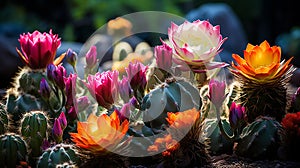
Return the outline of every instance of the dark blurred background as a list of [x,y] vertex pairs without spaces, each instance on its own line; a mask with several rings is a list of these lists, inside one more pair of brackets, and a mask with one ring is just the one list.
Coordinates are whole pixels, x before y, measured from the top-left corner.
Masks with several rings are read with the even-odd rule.
[[[10,86],[11,78],[17,71],[19,66],[23,66],[15,51],[15,47],[18,47],[18,42],[19,34],[36,30],[43,32],[52,29],[55,34],[59,34],[63,41],[69,42],[73,42],[80,45],[86,41],[92,33],[108,21],[117,17],[134,12],[147,10],[162,11],[175,14],[186,18],[191,21],[197,19],[209,19],[213,25],[217,24],[221,25],[221,32],[223,36],[227,36],[233,40],[225,43],[225,48],[231,48],[228,52],[227,56],[232,54],[232,52],[240,54],[248,42],[252,44],[260,44],[263,40],[267,40],[271,45],[281,45],[284,57],[295,56],[293,65],[300,66],[300,32],[297,27],[300,26],[299,7],[297,1],[287,0],[283,1],[277,0],[225,0],[221,1],[213,0],[53,0],[49,1],[39,0],[0,0],[0,76],[1,74],[0,88],[2,91]],[[143,40],[153,45],[153,39],[143,36]],[[230,61],[231,56],[229,56],[225,61]],[[204,5],[210,4],[209,7]]]

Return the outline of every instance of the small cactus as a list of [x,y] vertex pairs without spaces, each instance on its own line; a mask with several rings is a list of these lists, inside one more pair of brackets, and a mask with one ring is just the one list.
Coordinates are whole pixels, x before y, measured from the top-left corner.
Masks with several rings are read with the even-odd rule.
[[261,117],[263,118],[259,118],[244,128],[240,136],[240,138],[236,147],[236,154],[242,156],[251,158],[255,159],[270,158],[276,158],[277,150],[278,150],[280,141],[279,132],[282,128],[279,122],[277,122],[274,118],[266,117]]
[[196,87],[189,83],[183,80],[177,80],[174,78],[169,78],[166,82],[160,85],[155,89],[148,93],[143,99],[141,107],[142,111],[144,112],[143,117],[143,121],[145,121],[145,124],[155,130],[159,129],[160,130],[166,122],[165,118],[167,117],[167,112],[174,112],[183,111],[194,108],[198,109],[201,107],[201,103],[199,93]]
[[50,168],[54,168],[58,165],[66,163],[66,162],[74,165],[79,163],[79,158],[77,153],[72,145],[62,144],[57,144],[57,145],[53,147],[46,150],[39,159],[37,163],[37,168],[42,168],[46,167]]
[[47,130],[48,128],[48,119],[46,115],[41,111],[32,111],[30,112],[25,114],[22,120],[21,121],[20,128],[20,132],[21,134],[27,142],[28,145],[31,152],[30,151],[30,156],[32,157],[36,157],[40,156],[42,151],[41,148],[43,141],[48,138]]
[[27,148],[26,143],[21,136],[13,133],[7,133],[0,136],[0,167],[3,167],[14,168],[22,162],[27,162]]
[[6,132],[8,125],[8,117],[7,112],[5,106],[5,104],[4,106],[1,102],[0,105],[0,134],[4,134]]
[[[228,154],[232,153],[233,147],[233,141],[231,141],[227,139],[222,134],[218,125],[218,120],[216,119],[206,119],[205,124],[205,137],[209,139],[210,147],[209,152],[210,150],[211,155],[219,155],[224,153],[228,153]],[[224,130],[230,135],[232,135],[233,134],[230,128],[230,125],[228,121],[224,119],[221,119]]]

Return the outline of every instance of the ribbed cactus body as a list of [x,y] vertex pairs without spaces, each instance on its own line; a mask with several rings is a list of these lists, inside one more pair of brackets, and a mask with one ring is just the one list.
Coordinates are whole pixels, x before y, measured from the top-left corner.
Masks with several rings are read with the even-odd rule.
[[14,168],[22,162],[27,162],[27,148],[26,143],[22,138],[22,137],[16,134],[12,133],[7,133],[0,136],[0,167]]
[[31,152],[30,151],[30,156],[32,157],[36,157],[40,156],[42,151],[41,148],[43,141],[48,138],[47,130],[48,128],[48,119],[46,115],[41,111],[32,111],[30,112],[25,114],[22,120],[21,121],[20,130],[21,134],[24,138],[26,140]]
[[21,93],[25,93],[33,95],[39,97],[39,95],[40,95],[38,91],[40,84],[41,79],[46,77],[45,73],[41,70],[37,71],[35,69],[35,71],[25,67],[26,68],[21,69],[21,70],[17,75],[13,84],[14,84],[14,88],[19,92]]
[[7,130],[8,126],[8,117],[7,112],[5,107],[6,106],[0,103],[0,134],[4,134]]
[[6,104],[7,110],[7,111],[11,116],[12,114],[12,119],[14,122],[18,122],[20,120],[24,113],[29,112],[35,110],[41,110],[42,106],[39,100],[35,97],[29,94],[21,94],[17,95],[13,93],[8,95]]
[[263,117],[265,118],[260,118],[245,127],[242,132],[236,148],[236,152],[238,155],[252,158],[256,159],[257,158],[261,159],[264,158],[271,158],[278,157],[276,156],[280,141],[279,132],[281,128],[281,124],[274,119],[269,117]]
[[194,108],[198,109],[201,107],[201,103],[200,99],[199,92],[196,87],[189,83],[183,80],[176,80],[173,78],[166,80],[166,82],[160,85],[146,95],[143,99],[141,107],[143,111],[143,120],[147,126],[156,129],[161,129],[166,122],[167,112],[174,112],[183,111]]
[[[216,119],[206,119],[205,124],[205,132],[206,138],[210,139],[209,140],[210,148],[209,150],[212,155],[218,155],[226,153],[232,153],[233,147],[233,141],[230,141],[225,138],[221,132],[219,127],[218,124],[218,120]],[[227,134],[231,135],[233,134],[231,130],[229,122],[225,119],[222,119],[222,124],[224,129],[227,133]]]
[[48,149],[43,153],[38,162],[37,165],[38,168],[42,168],[46,167],[51,168],[56,168],[57,165],[63,164],[67,162],[73,164],[78,164],[79,162],[79,157],[72,145],[62,144],[57,144],[57,145],[53,147]]

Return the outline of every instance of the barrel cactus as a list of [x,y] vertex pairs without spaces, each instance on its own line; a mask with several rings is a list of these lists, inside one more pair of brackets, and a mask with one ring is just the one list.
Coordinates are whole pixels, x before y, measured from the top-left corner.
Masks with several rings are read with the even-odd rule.
[[201,107],[201,103],[199,93],[196,87],[195,87],[190,83],[180,79],[179,80],[174,78],[168,78],[165,83],[163,83],[151,91],[143,98],[141,108],[143,112],[143,120],[148,127],[153,128],[154,132],[162,129],[167,123],[165,119],[167,116],[167,112],[174,112],[183,111],[194,108],[198,109]]
[[31,152],[30,151],[30,156],[32,157],[36,157],[40,156],[42,152],[41,147],[44,140],[48,138],[48,134],[47,132],[49,119],[48,118],[44,113],[43,111],[32,111],[24,115],[20,125],[20,132],[21,134],[27,142],[29,148]]
[[275,118],[267,117],[263,117],[256,120],[244,128],[240,136],[240,138],[236,147],[236,151],[235,151],[237,155],[243,156],[255,159],[268,158],[276,158],[277,156],[277,151],[279,147],[280,142],[280,138],[279,133],[280,132],[282,128],[279,122],[274,119]]
[[26,143],[21,136],[13,133],[7,133],[0,136],[0,167],[3,167],[14,168],[21,164],[21,162],[26,163],[27,163],[28,159],[27,152],[27,147]]
[[39,159],[37,163],[37,167],[40,168],[48,167],[49,168],[54,168],[58,165],[60,165],[66,163],[66,162],[73,165],[75,164],[79,164],[79,156],[75,149],[72,145],[64,144],[57,144],[57,145],[53,147],[46,150]]

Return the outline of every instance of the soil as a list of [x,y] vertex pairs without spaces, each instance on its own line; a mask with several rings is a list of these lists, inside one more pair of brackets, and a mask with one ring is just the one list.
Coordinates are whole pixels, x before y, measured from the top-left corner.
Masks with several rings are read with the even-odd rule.
[[254,160],[256,161],[249,159],[240,157],[233,155],[228,155],[224,154],[224,155],[217,156],[213,156],[212,158],[212,162],[210,166],[206,166],[203,168],[300,168],[300,161],[291,161],[271,160]]

